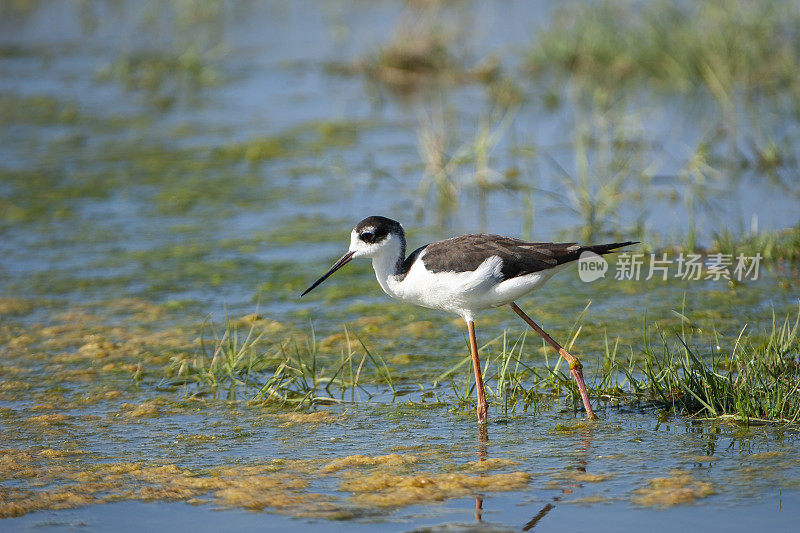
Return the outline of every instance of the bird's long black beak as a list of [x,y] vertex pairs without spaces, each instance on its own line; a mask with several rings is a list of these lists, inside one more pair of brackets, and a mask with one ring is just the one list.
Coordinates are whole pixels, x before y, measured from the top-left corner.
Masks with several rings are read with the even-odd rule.
[[301,297],[308,293],[324,281],[336,271],[352,260],[353,256],[355,252],[349,251],[343,256],[331,267],[327,273],[326,273],[301,294]]

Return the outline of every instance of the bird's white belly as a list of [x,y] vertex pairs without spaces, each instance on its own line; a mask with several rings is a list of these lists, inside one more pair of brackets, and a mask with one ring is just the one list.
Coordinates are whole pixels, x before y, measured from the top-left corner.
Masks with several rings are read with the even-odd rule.
[[402,301],[425,307],[452,312],[470,321],[477,312],[485,309],[505,305],[540,286],[562,267],[558,267],[502,281],[500,271],[503,263],[499,257],[495,256],[489,258],[474,271],[460,272],[442,272],[434,273],[426,269],[421,261],[417,261],[401,281],[391,275],[382,286],[387,294]]

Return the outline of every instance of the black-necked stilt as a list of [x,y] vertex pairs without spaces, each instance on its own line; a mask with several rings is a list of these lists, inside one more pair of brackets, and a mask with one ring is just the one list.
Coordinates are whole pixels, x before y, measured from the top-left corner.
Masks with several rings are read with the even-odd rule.
[[370,257],[380,286],[391,297],[420,306],[447,311],[463,317],[467,325],[477,392],[477,416],[480,423],[485,423],[487,410],[474,326],[474,318],[479,311],[507,304],[567,361],[578,386],[588,418],[595,418],[584,382],[580,362],[555,341],[516,305],[514,300],[544,284],[551,276],[579,258],[584,251],[602,254],[636,242],[629,242],[587,246],[570,243],[529,242],[497,235],[481,234],[464,235],[422,246],[406,257],[405,233],[400,223],[381,216],[371,216],[358,223],[352,231],[349,250],[320,278],[300,295],[305,295],[350,261],[360,257]]

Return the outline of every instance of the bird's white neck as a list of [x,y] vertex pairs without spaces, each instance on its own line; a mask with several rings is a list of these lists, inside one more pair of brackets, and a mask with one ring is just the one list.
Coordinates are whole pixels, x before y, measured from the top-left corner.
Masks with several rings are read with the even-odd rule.
[[400,269],[405,256],[405,240],[394,235],[390,235],[386,242],[378,253],[372,256],[372,262],[377,280],[384,291],[391,296],[396,297],[395,285],[398,283],[391,278],[400,272]]

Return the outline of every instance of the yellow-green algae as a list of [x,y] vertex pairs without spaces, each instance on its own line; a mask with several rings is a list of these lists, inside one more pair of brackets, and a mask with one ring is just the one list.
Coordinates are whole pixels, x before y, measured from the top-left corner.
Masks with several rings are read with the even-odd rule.
[[691,503],[695,501],[712,495],[716,492],[712,484],[708,482],[697,480],[690,472],[676,469],[670,472],[669,477],[660,477],[651,479],[646,486],[634,491],[632,501],[637,504],[644,506],[665,507]]
[[[337,473],[345,479],[339,485],[340,490],[352,493],[351,501],[360,506],[374,507],[398,507],[426,502],[434,502],[484,492],[519,490],[528,485],[530,478],[530,473],[518,471],[500,474],[482,474],[473,475],[457,472],[436,472],[420,471],[415,468],[421,460],[417,455],[406,454],[366,455],[356,454],[335,459],[321,468],[321,472],[328,474]],[[487,462],[487,470],[519,465],[513,461],[500,460],[496,462]],[[473,470],[472,463],[467,463],[466,470]]]
[[577,469],[570,470],[563,470],[552,475],[554,479],[578,482],[597,483],[603,482],[611,479],[614,475],[607,473],[592,473]]
[[[10,517],[47,509],[62,509],[122,500],[175,501],[259,510],[269,509],[297,516],[349,517],[369,509],[406,505],[418,501],[437,501],[466,494],[517,489],[528,483],[529,474],[522,472],[487,475],[482,472],[518,466],[515,461],[493,460],[459,467],[446,450],[410,448],[409,452],[380,455],[352,455],[329,460],[277,460],[193,469],[172,463],[135,462],[84,450],[75,442],[67,447],[39,446],[25,449],[10,448],[0,451],[0,517]],[[181,403],[129,389],[137,373],[156,376],[169,367],[170,359],[194,357],[199,345],[196,332],[171,325],[168,307],[136,299],[121,299],[76,306],[51,313],[52,322],[22,329],[3,327],[5,358],[0,389],[3,399],[14,402],[24,397],[34,402],[29,408],[4,408],[0,413],[9,426],[25,432],[37,432],[39,439],[60,439],[78,427],[106,433],[111,424],[151,424],[148,419],[187,412],[206,403],[195,399]],[[311,427],[342,422],[348,414],[326,411],[260,412],[252,421],[271,420],[277,427]],[[244,327],[255,325],[277,335],[291,333],[282,323],[254,314],[236,320]],[[175,442],[196,447],[236,438],[235,427],[231,435],[191,434],[175,437]],[[343,494],[319,494],[309,490],[312,481],[320,476],[330,478]],[[360,330],[385,323],[383,317],[365,317],[354,326]],[[420,463],[432,458],[446,472],[416,470]],[[5,310],[32,309],[28,304],[10,303]],[[96,415],[80,411],[88,405],[101,407]],[[118,320],[135,324],[123,328]],[[364,493],[372,485],[376,492]]]
[[30,489],[20,489],[0,485],[0,517],[20,516],[29,512],[47,509],[61,509],[129,499],[148,501],[185,501],[193,503],[215,503],[221,506],[260,510],[267,507],[280,511],[287,511],[321,499],[320,495],[305,493],[309,482],[292,467],[299,467],[308,472],[308,462],[285,462],[278,466],[269,462],[263,464],[238,467],[227,467],[200,472],[170,464],[153,464],[126,462],[86,463],[70,460],[83,454],[82,450],[59,451],[50,449],[32,450],[0,449],[0,481],[28,479]]
[[324,473],[329,473],[338,471],[355,467],[362,467],[366,466],[371,467],[397,468],[415,464],[420,460],[415,455],[399,454],[392,454],[373,456],[368,456],[357,454],[336,459],[324,466],[320,471]]
[[[149,464],[87,452],[80,444],[60,449],[50,441],[45,446],[4,450],[0,459],[1,516],[14,516],[38,510],[66,508],[127,499],[151,501],[182,501],[255,510],[270,509],[296,516],[349,517],[373,510],[441,500],[494,491],[523,490],[535,474],[513,459],[495,457],[466,463],[445,447],[395,447],[386,455],[351,455],[332,459],[271,461],[215,467],[186,467],[168,462]],[[29,400],[28,407],[0,409],[4,423],[19,431],[36,433],[38,438],[63,438],[65,430],[89,428],[104,432],[113,423],[152,427],[151,419],[187,413],[210,404],[196,398],[176,402],[172,391],[168,397],[152,397],[152,390],[134,388],[132,379],[139,373],[152,380],[164,374],[171,360],[195,358],[199,345],[197,329],[173,326],[171,307],[134,299],[125,299],[68,307],[52,313],[52,322],[23,328],[4,325],[0,330],[4,340],[0,395],[10,401]],[[689,502],[709,494],[709,485],[683,474],[654,480],[631,496],[640,505],[664,506]],[[265,422],[275,427],[314,429],[351,420],[347,412],[319,411],[279,412],[259,407],[250,420],[254,427]],[[574,469],[553,471],[544,487],[570,491],[571,483],[600,483],[612,478],[612,474]],[[194,451],[206,445],[225,446],[243,430],[231,427],[222,432],[177,435],[174,441]],[[253,313],[234,320],[245,329],[254,324],[282,340],[293,331],[283,323]],[[551,429],[551,438],[572,439],[598,427],[580,420],[559,423]],[[388,323],[385,317],[366,317],[354,322],[352,328],[364,333]],[[327,477],[333,493],[320,494],[314,481]],[[781,458],[779,454],[752,455],[755,461]],[[101,408],[96,415],[80,412],[87,404]],[[692,455],[686,460],[711,460],[709,456]],[[385,414],[391,418],[406,407],[400,406]],[[337,338],[340,350],[347,341],[347,334]],[[187,458],[185,447],[174,462]],[[421,323],[417,331],[424,333],[429,324]],[[163,446],[174,454],[171,442]],[[123,328],[127,320],[135,325]]]
[[28,299],[7,297],[0,297],[0,315],[10,315],[23,314],[28,312],[35,306],[34,302]]
[[308,412],[299,411],[295,412],[285,413],[278,415],[279,419],[283,421],[282,426],[287,427],[298,425],[307,425],[328,424],[336,422],[340,422],[344,420],[344,416],[336,415],[327,411],[322,411]]
[[501,469],[517,467],[522,464],[518,461],[501,458],[488,458],[481,460],[465,463],[461,468],[466,471],[473,472],[484,472]]
[[588,495],[590,496],[578,497],[574,497],[562,500],[562,503],[566,503],[580,505],[592,505],[606,503],[610,501],[609,497],[598,494]]
[[[93,462],[84,450],[76,449],[0,449],[0,483],[26,480],[26,489],[0,484],[0,516],[4,518],[47,509],[62,509],[129,499],[148,501],[184,501],[197,504],[206,503],[258,511],[268,509],[303,516],[328,516],[345,515],[356,509],[398,507],[423,502],[440,501],[481,492],[520,490],[527,486],[531,475],[525,472],[494,474],[441,473],[413,470],[419,460],[416,456],[395,454],[372,456],[357,455],[342,457],[325,464],[318,460],[285,459],[215,467],[203,470],[186,468],[173,464],[152,464],[141,462]],[[339,490],[352,495],[345,502],[335,495],[307,492],[310,482],[319,473],[340,478]]]
[[340,486],[341,490],[353,492],[352,500],[360,504],[383,507],[395,507],[430,502],[442,501],[446,499],[472,495],[478,492],[494,492],[520,490],[526,488],[530,480],[530,475],[526,472],[515,472],[499,474],[472,475],[456,473],[420,473],[408,475],[399,475],[386,472],[377,471],[369,474],[356,476],[343,482]]

